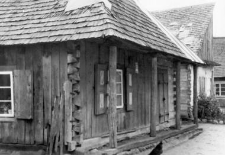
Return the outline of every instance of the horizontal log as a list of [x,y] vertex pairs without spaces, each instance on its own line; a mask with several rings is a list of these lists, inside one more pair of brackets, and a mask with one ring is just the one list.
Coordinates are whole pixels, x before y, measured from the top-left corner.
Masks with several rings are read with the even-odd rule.
[[70,63],[74,63],[78,62],[77,58],[74,57],[73,54],[68,54],[67,57],[67,62]]
[[78,70],[78,69],[72,65],[70,64],[69,63],[67,70],[67,74],[73,74],[79,71]]
[[80,50],[76,50],[76,58],[80,58]]
[[80,93],[80,84],[78,83],[76,84],[74,84],[72,90],[74,91],[72,92]]
[[81,114],[81,110],[78,110],[74,112],[74,118],[77,120],[81,120],[82,119]]
[[79,73],[75,73],[75,74],[68,75],[70,76],[68,77],[70,81],[71,80],[80,81],[80,74]]
[[79,107],[81,107],[81,95],[74,95],[74,104]]

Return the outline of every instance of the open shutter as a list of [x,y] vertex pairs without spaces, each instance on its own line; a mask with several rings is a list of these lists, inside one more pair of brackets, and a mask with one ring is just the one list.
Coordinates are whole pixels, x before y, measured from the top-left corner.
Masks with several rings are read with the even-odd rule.
[[15,110],[16,118],[19,119],[32,119],[33,117],[33,81],[32,72],[29,70],[15,70],[14,73],[14,92],[15,96],[14,100],[15,106]]
[[169,119],[169,112],[168,97],[168,76],[167,72],[168,71],[164,72],[164,98],[165,112],[165,121],[168,121]]
[[99,64],[95,66],[95,115],[100,115],[105,113],[106,112],[107,102],[107,79],[108,74],[107,69],[107,65],[101,64]]
[[164,106],[164,91],[163,87],[164,85],[163,76],[163,72],[160,70],[158,70],[158,94],[159,110],[159,123],[163,123],[164,121],[164,115],[165,111]]
[[126,100],[127,98],[126,106],[126,110],[128,111],[132,111],[133,109],[133,94],[134,96],[133,91],[133,77],[134,79],[133,74],[133,70],[129,68],[127,68],[126,73],[126,85],[127,89],[126,92]]

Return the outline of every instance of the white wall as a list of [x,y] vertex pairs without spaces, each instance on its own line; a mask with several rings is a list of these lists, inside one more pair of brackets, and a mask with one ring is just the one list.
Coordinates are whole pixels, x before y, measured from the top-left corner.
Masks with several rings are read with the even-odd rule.
[[190,68],[191,72],[191,99],[190,103],[193,107],[194,103],[194,69],[193,65],[189,65],[188,67]]
[[212,87],[212,83],[211,82],[213,78],[213,67],[198,67],[198,89],[197,87],[198,91],[198,96],[200,92],[200,90],[199,77],[205,77],[205,93],[207,96],[211,95],[211,89],[214,89],[210,87]]

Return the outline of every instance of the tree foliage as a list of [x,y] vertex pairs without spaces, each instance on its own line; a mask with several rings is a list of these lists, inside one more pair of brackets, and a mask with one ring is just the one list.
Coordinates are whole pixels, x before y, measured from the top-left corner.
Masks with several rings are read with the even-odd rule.
[[223,114],[221,109],[220,109],[218,100],[213,96],[211,96],[207,97],[206,95],[202,94],[200,96],[199,94],[198,101],[198,116],[200,120],[204,119],[211,120],[223,120],[224,116],[224,114]]

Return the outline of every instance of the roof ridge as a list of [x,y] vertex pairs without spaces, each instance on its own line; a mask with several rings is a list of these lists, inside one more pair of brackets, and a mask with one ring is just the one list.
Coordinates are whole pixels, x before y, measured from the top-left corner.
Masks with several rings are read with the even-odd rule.
[[208,3],[204,3],[192,5],[180,7],[172,8],[163,10],[153,11],[149,11],[149,12],[154,14],[155,13],[166,12],[176,10],[180,10],[190,8],[202,6],[214,5],[212,6],[215,7],[216,2],[210,2]]

